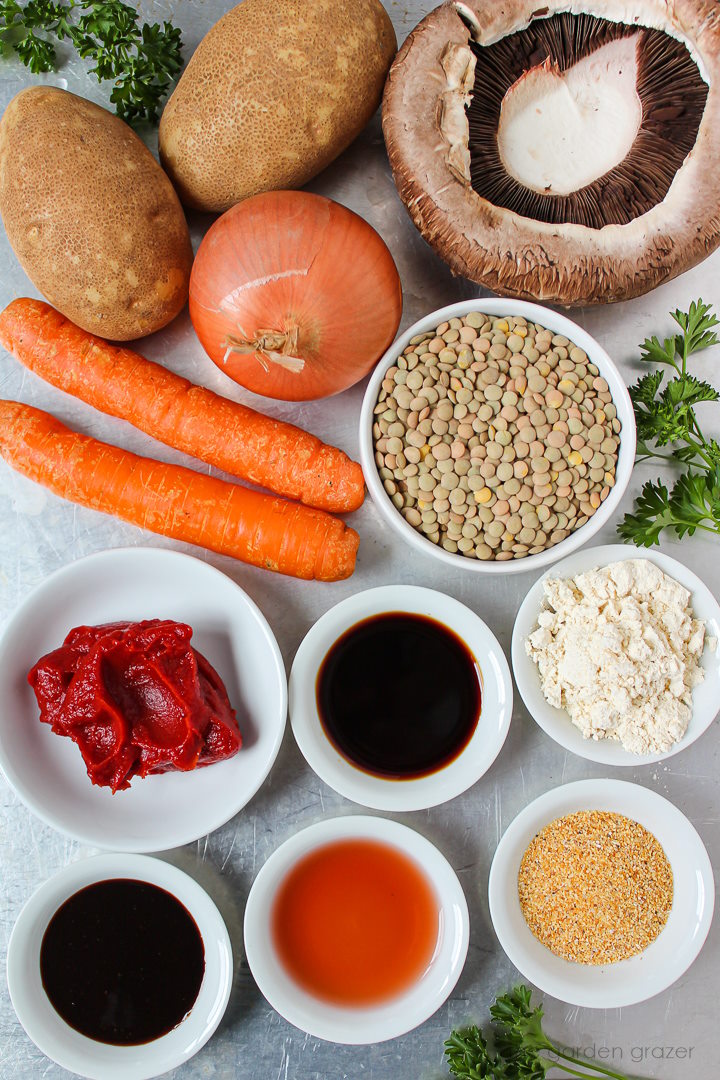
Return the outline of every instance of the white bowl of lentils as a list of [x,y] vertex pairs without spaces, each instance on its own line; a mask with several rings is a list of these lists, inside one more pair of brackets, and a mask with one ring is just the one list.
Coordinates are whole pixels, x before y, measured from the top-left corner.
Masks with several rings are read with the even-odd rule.
[[539,305],[505,298],[480,298],[443,307],[410,326],[384,355],[370,379],[360,414],[360,453],[367,486],[381,514],[414,548],[450,564],[479,572],[500,574],[536,570],[568,555],[590,539],[614,513],[628,484],[634,462],[636,437],[633,410],[625,383],[609,356],[589,334],[565,316]]

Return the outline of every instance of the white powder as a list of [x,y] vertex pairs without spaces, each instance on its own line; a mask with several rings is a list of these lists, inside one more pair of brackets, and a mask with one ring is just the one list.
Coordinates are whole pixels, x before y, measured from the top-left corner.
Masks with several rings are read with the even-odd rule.
[[538,666],[544,696],[551,705],[565,709],[585,738],[619,740],[626,750],[639,754],[665,752],[684,735],[692,713],[692,689],[705,678],[699,663],[705,642],[705,623],[693,617],[689,591],[647,559],[631,559],[567,579],[546,580],[544,586],[546,605],[538,617],[538,626],[524,643],[528,654]]

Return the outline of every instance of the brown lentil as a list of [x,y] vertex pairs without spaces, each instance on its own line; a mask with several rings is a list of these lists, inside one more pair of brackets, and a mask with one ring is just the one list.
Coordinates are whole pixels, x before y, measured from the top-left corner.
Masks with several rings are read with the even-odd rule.
[[642,825],[620,814],[602,811],[579,811],[551,822],[536,835],[524,853],[518,876],[518,892],[522,912],[533,935],[557,956],[573,962],[596,965],[613,963],[640,953],[657,938],[667,922],[673,899],[673,872],[659,841]]
[[[593,515],[614,485],[620,426],[607,384],[583,351],[567,339],[519,317],[492,318],[480,312],[474,312],[416,336],[385,374],[374,413],[373,436],[376,462],[386,491],[406,520],[434,543],[471,558],[490,559],[525,558],[561,541]],[[539,512],[520,529],[508,529],[508,513],[516,514],[522,506],[524,515],[535,509]],[[474,518],[476,531],[468,538],[461,527]],[[424,513],[436,503],[437,521]],[[551,521],[553,528],[540,529],[538,524]]]

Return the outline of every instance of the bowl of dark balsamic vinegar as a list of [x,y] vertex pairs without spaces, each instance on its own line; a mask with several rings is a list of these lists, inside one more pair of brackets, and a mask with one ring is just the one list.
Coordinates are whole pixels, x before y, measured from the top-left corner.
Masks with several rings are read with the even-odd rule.
[[444,593],[416,586],[392,585],[367,590],[348,598],[322,616],[304,638],[293,662],[289,686],[290,719],[298,747],[319,777],[340,794],[371,809],[402,812],[429,808],[460,795],[484,775],[503,747],[512,714],[512,684],[507,660],[495,636],[475,612]]
[[82,860],[64,868],[36,891],[20,913],[9,942],[7,968],[8,986],[16,1013],[27,1034],[44,1054],[66,1069],[92,1080],[148,1080],[184,1063],[208,1041],[220,1022],[229,998],[233,969],[231,944],[222,918],[209,896],[191,877],[169,864],[147,856],[111,854]]

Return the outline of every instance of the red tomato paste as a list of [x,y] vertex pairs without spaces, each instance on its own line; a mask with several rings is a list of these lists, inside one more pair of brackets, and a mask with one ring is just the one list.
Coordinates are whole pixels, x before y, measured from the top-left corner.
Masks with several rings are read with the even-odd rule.
[[93,627],[82,626],[72,629],[61,646],[40,659],[27,675],[40,707],[40,717],[57,734],[67,736],[77,743],[92,783],[116,790],[129,788],[132,777],[177,770],[185,771],[231,757],[241,748],[241,735],[222,680],[207,660],[190,645],[192,627],[169,620],[151,620],[137,623],[116,623]]

